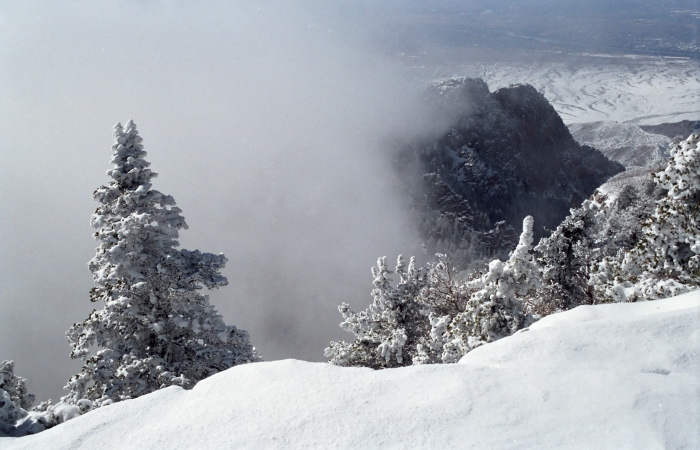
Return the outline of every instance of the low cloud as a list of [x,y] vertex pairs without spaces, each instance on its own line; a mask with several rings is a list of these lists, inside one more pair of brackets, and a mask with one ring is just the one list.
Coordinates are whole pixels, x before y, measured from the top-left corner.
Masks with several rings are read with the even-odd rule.
[[370,302],[370,268],[379,256],[418,252],[405,196],[391,168],[391,144],[437,127],[416,100],[420,87],[387,55],[391,49],[379,43],[387,32],[369,5],[343,6],[338,2],[264,2],[258,7],[249,4],[117,1],[113,2],[17,2],[0,6],[0,20],[5,30],[0,38],[0,117],[0,205],[4,213],[0,236],[0,358],[16,360],[16,372],[25,378],[41,400],[61,395],[60,388],[80,364],[70,360],[63,333],[74,322],[83,320],[92,309],[87,293],[92,283],[86,264],[96,248],[88,218],[96,206],[90,193],[108,179],[112,124],[135,119],[154,171],[159,173],[153,188],[174,196],[191,229],[181,232],[182,247],[226,254],[230,261],[224,271],[231,285],[212,293],[212,301],[228,323],[247,329],[253,342],[266,359],[291,358],[322,360],[327,341],[347,337],[338,327],[337,305],[345,300],[362,309]]

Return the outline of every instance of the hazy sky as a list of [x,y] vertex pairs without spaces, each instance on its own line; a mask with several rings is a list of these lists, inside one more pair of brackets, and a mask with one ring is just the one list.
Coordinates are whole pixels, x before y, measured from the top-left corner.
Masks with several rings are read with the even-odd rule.
[[64,334],[73,322],[82,321],[95,306],[87,299],[92,280],[86,264],[96,249],[88,219],[95,208],[92,191],[108,180],[112,125],[132,119],[137,123],[153,170],[159,173],[153,188],[174,196],[191,229],[181,232],[182,247],[226,254],[230,260],[224,272],[231,284],[210,297],[227,322],[249,330],[252,341],[266,359],[293,358],[321,360],[329,340],[350,337],[338,328],[337,305],[345,300],[362,309],[370,302],[370,268],[379,256],[415,253],[415,242],[402,195],[391,172],[387,142],[421,132],[431,125],[413,99],[418,86],[408,80],[406,72],[389,59],[381,13],[367,6],[341,7],[339,2],[259,2],[259,6],[214,2],[195,5],[186,1],[18,2],[0,4],[0,292],[0,359],[12,359],[39,399],[58,398],[67,379],[78,370],[79,361],[71,361]]

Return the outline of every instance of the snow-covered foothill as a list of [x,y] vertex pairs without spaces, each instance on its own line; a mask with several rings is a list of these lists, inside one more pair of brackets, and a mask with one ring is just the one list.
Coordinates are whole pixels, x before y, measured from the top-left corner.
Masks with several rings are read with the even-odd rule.
[[548,316],[524,331],[471,351],[457,364],[422,365],[379,371],[289,360],[236,366],[200,382],[190,391],[174,386],[98,409],[39,434],[15,439],[0,438],[0,447],[7,450],[45,448],[59,449],[130,448],[150,449],[231,448],[568,448],[667,449],[700,448],[700,290],[677,297],[649,302],[587,306]]
[[583,145],[587,145],[598,149],[610,159],[620,162],[627,168],[634,167],[643,167],[663,162],[668,159],[668,148],[673,141],[665,135],[650,133],[633,124],[610,121],[600,121],[588,123],[573,123],[568,127],[576,141]]
[[600,201],[609,207],[613,205],[618,198],[621,192],[628,186],[633,186],[641,192],[645,192],[654,173],[665,168],[665,163],[662,164],[657,164],[646,167],[637,167],[631,168],[612,177],[608,181],[597,188],[597,192],[602,195],[597,197],[595,193],[593,197],[595,201]]

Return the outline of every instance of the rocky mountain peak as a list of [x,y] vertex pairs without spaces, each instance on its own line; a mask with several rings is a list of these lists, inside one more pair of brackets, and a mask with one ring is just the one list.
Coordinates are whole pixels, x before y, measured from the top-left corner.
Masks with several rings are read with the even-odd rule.
[[611,176],[624,170],[623,166],[610,160],[593,148],[579,145],[548,100],[531,85],[516,85],[490,92],[485,82],[479,79],[462,78],[443,81],[428,89],[426,97],[444,115],[450,118],[451,127],[441,135],[405,149],[404,155],[416,162],[423,176],[423,181],[414,196],[427,252],[451,253],[468,265],[471,261],[503,255],[514,246],[509,240],[493,245],[493,235],[518,236],[516,230],[526,215],[535,217],[536,236],[541,237],[549,229],[555,228],[568,213],[570,208],[577,206]]

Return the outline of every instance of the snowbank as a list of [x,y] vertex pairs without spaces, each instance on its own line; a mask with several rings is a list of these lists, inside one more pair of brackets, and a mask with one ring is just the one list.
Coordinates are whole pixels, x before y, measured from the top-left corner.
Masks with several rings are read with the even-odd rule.
[[544,448],[700,448],[700,290],[676,298],[645,303],[590,306],[547,317],[523,332],[471,352],[457,364],[414,367],[376,371],[289,360],[239,366],[204,380],[189,392],[173,386],[138,399],[107,406],[35,436],[0,439],[0,449],[185,448]]

